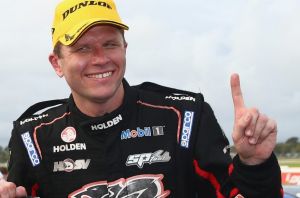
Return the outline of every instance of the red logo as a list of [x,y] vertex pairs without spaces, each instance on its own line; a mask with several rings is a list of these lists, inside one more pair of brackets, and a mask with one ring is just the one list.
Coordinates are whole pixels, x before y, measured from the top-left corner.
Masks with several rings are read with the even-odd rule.
[[73,142],[76,138],[76,132],[75,128],[71,127],[68,127],[64,129],[61,134],[61,138],[64,142],[68,143]]

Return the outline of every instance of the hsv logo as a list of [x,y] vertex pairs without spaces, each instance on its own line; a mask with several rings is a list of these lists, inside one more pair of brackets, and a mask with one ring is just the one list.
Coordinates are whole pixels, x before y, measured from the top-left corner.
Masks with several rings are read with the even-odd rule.
[[168,151],[159,150],[153,153],[145,153],[139,154],[129,155],[126,162],[126,166],[129,166],[136,165],[141,169],[142,169],[145,163],[151,164],[154,163],[162,162],[166,162],[170,161],[171,158]]
[[170,195],[170,190],[164,190],[164,186],[162,182],[163,177],[162,173],[157,175],[139,175],[131,177],[126,179],[122,178],[117,180],[113,182],[102,181],[96,182],[91,183],[84,186],[80,189],[72,193],[67,197],[71,198],[94,198],[92,197],[106,198],[110,197],[111,198],[164,198]]
[[81,159],[74,161],[71,159],[65,159],[64,161],[54,162],[54,165],[53,172],[59,172],[63,171],[68,172],[73,172],[71,171],[76,170],[87,169],[88,168],[91,160],[89,159],[83,160],[85,159]]
[[144,137],[149,136],[147,137],[154,135],[152,136],[157,136],[164,135],[164,126],[154,126],[152,127],[144,127],[144,129],[142,129],[139,127],[138,126],[136,130],[132,130],[128,129],[121,132],[121,140],[140,137]]
[[181,146],[187,148],[189,147],[189,143],[190,137],[192,130],[192,126],[194,114],[194,112],[190,111],[185,111],[183,125],[181,136]]
[[121,121],[122,121],[122,115],[120,114],[111,120],[107,121],[108,122],[92,125],[91,126],[91,130],[94,131],[106,129],[116,125]]
[[68,143],[73,142],[76,138],[76,132],[75,128],[71,127],[68,127],[64,129],[61,134],[61,138],[64,142]]
[[21,136],[24,144],[26,148],[30,159],[33,166],[39,165],[40,164],[40,160],[37,153],[32,141],[31,137],[29,133],[30,132],[26,132],[21,135]]

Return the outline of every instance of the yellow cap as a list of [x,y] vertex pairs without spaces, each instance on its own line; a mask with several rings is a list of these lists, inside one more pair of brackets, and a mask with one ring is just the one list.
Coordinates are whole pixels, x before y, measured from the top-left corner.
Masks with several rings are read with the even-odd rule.
[[99,24],[106,24],[113,25],[125,30],[129,30],[128,26],[122,23],[121,19],[117,11],[115,3],[111,0],[92,1],[90,0],[64,0],[58,4],[56,8],[55,13],[52,30],[52,43],[54,47],[58,41],[65,45],[70,45],[76,41],[88,28],[94,25]]

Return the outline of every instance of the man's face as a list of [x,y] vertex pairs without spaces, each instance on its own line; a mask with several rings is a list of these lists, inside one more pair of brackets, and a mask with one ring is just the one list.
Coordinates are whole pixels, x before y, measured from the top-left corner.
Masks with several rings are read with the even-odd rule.
[[83,102],[87,100],[97,102],[105,102],[115,96],[120,96],[119,92],[123,92],[121,84],[125,72],[126,62],[126,49],[127,45],[120,30],[112,26],[100,25],[91,28],[80,37],[76,43],[70,46],[61,46],[61,57],[55,56],[57,64],[56,73],[60,76],[64,76],[72,91],[75,101],[79,101]]

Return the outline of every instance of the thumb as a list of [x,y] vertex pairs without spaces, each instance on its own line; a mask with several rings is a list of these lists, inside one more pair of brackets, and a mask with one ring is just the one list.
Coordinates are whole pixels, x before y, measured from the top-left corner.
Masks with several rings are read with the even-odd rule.
[[16,197],[27,197],[27,194],[26,189],[22,186],[20,186],[16,188]]

